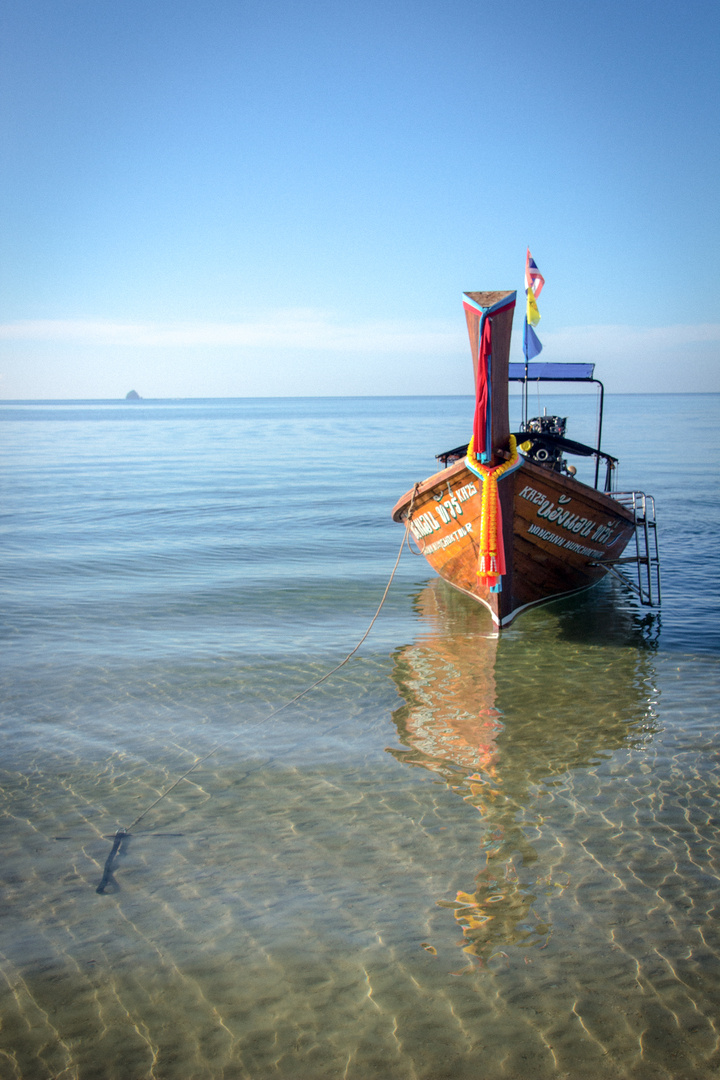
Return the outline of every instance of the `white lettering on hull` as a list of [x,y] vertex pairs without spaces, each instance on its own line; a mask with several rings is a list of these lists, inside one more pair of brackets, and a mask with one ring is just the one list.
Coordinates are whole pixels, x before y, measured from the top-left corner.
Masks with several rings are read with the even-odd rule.
[[566,550],[572,551],[585,556],[595,558],[603,558],[605,551],[581,545],[550,530],[543,529],[534,524],[530,524],[528,531],[531,535],[537,536],[538,538],[554,544]]
[[423,555],[428,556],[438,550],[446,548],[457,540],[472,532],[472,524],[468,523],[451,533],[439,539],[427,547],[423,548]]
[[420,540],[442,527],[433,514],[428,511],[420,515],[410,523],[410,527],[416,539]]
[[[576,514],[568,505],[573,501],[569,495],[559,495],[557,505],[542,492],[527,485],[519,492],[519,497],[538,507],[537,517],[543,521],[551,523],[565,530],[571,535],[565,536],[532,522],[528,527],[529,534],[566,550],[591,558],[602,558],[606,551],[580,543],[572,537],[584,538],[610,547],[621,538],[620,521],[611,519],[604,523]],[[427,510],[410,522],[411,531],[418,541],[430,536],[463,515],[462,503],[478,493],[478,487],[472,481],[454,493],[448,483],[448,498],[436,499],[433,510]],[[447,547],[472,532],[472,523],[468,522],[423,548],[423,554],[427,556]]]
[[[434,508],[435,514],[428,509],[410,522],[410,528],[415,538],[419,541],[441,529],[443,524],[447,525],[463,514],[463,509],[461,504],[466,502],[471,496],[479,494],[475,483],[470,482],[454,493],[449,482],[447,486],[448,497],[440,499],[436,497]],[[472,524],[457,529],[452,533],[439,539],[428,547],[423,548],[423,554],[427,555],[441,548],[447,547],[451,543],[472,531]]]
[[[605,524],[577,514],[566,506],[573,501],[569,496],[560,496],[558,502],[562,504],[558,506],[542,492],[527,485],[519,492],[519,497],[538,507],[537,517],[550,522],[574,534],[611,548],[620,538],[620,522],[616,520],[608,520]],[[570,542],[557,534],[546,530],[543,539],[558,538],[551,541],[570,550],[576,550],[580,553],[600,557],[606,553]],[[529,525],[529,532],[539,536],[543,534],[543,530],[536,525]]]

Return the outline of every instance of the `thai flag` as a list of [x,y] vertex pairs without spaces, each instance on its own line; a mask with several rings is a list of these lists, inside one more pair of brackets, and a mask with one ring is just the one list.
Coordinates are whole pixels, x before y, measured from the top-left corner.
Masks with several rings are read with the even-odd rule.
[[545,282],[544,278],[540,272],[528,248],[527,255],[525,277],[525,285],[527,290],[532,289],[535,297],[539,297]]

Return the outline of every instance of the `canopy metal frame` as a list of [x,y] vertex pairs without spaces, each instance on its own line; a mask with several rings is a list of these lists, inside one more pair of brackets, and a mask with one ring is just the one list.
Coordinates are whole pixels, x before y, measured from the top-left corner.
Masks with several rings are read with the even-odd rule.
[[594,449],[596,461],[594,487],[598,489],[600,463],[601,457],[609,457],[602,453],[601,446],[604,404],[604,387],[602,382],[594,377],[594,364],[576,363],[509,363],[508,378],[510,382],[519,382],[523,384],[523,427],[528,423],[528,392],[530,383],[552,382],[589,383],[599,387],[600,395],[597,437],[597,445]]

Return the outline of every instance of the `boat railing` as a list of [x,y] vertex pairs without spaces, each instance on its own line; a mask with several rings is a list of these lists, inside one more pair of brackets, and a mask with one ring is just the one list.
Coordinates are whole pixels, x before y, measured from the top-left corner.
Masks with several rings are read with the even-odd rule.
[[[638,595],[642,604],[646,606],[659,606],[661,601],[660,563],[657,522],[654,497],[638,491],[610,493],[610,497],[626,508],[633,516],[635,524],[635,553],[613,560],[604,560],[595,564],[604,567]],[[619,567],[636,566],[637,583],[626,576]]]
[[[546,432],[522,431],[514,433],[518,446],[530,443],[532,448],[525,456],[533,464],[574,475],[574,469],[556,468],[552,463],[553,459],[552,455],[553,451],[584,457],[595,457],[598,463],[602,460],[606,464],[605,484],[604,491],[610,493],[618,459],[598,449],[564,437]],[[468,443],[436,455],[436,458],[444,468],[466,456]],[[547,461],[542,459],[541,455],[545,450]],[[598,472],[596,466],[596,482]]]

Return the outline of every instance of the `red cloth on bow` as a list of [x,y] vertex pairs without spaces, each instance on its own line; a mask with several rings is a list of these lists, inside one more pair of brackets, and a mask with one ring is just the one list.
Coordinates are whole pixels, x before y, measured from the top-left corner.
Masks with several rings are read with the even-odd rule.
[[489,360],[491,352],[492,332],[491,318],[484,318],[482,334],[479,346],[479,355],[477,371],[476,404],[473,426],[473,435],[474,451],[478,458],[489,449],[487,445],[488,437],[487,431],[488,427],[489,384]]

